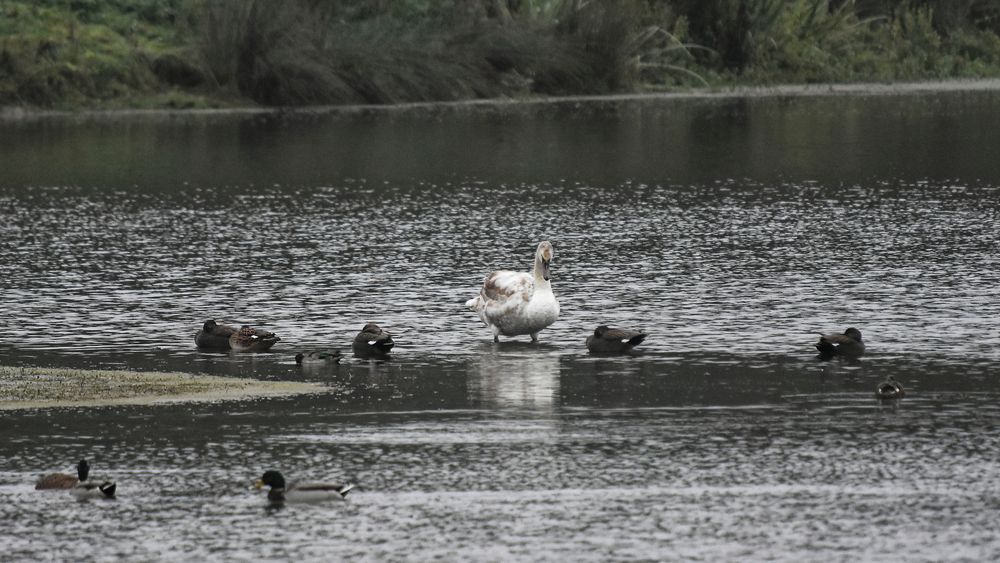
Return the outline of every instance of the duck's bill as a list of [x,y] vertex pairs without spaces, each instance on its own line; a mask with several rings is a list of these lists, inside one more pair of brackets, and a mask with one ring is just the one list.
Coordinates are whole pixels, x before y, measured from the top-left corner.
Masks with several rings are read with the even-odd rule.
[[264,484],[262,480],[256,480],[254,484],[254,488],[258,490],[263,488]]
[[542,266],[542,276],[544,280],[549,281],[551,276],[551,269],[549,261],[543,261]]

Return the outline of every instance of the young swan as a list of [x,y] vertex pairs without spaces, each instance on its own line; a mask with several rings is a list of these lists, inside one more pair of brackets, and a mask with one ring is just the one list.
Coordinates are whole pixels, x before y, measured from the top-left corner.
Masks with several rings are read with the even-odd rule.
[[544,241],[538,244],[532,272],[494,271],[486,277],[478,296],[466,302],[466,306],[478,314],[483,323],[492,329],[495,342],[499,342],[499,335],[511,337],[526,334],[530,335],[532,341],[537,341],[539,332],[557,320],[560,311],[559,304],[553,293],[550,281],[551,273],[551,263],[554,257],[554,249],[550,242]]

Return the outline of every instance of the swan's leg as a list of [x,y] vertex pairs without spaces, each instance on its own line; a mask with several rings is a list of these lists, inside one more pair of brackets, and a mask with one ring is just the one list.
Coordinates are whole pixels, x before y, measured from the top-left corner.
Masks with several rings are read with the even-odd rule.
[[500,343],[499,339],[500,331],[499,327],[495,326],[492,326],[492,328],[494,336],[494,342],[496,343]]
[[530,333],[531,341],[533,342],[537,342],[538,340],[538,332],[533,332],[535,333]]
[[494,341],[495,343],[499,343],[499,337],[498,335],[494,335]]

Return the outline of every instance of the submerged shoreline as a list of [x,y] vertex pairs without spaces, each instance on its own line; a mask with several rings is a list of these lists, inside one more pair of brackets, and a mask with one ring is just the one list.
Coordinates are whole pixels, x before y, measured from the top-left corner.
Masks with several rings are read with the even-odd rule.
[[254,106],[222,108],[164,109],[109,109],[49,110],[16,106],[0,106],[0,123],[56,119],[109,120],[139,118],[240,117],[255,116],[318,116],[441,110],[483,109],[571,104],[591,104],[664,100],[706,100],[821,97],[826,96],[875,96],[912,95],[955,92],[1000,92],[1000,79],[949,80],[888,83],[878,82],[854,83],[788,84],[768,86],[741,86],[729,88],[709,88],[670,92],[655,92],[599,95],[526,97],[522,98],[499,98],[383,104],[325,105],[264,107]]
[[220,401],[319,393],[328,389],[320,384],[300,382],[279,382],[179,373],[100,370],[87,370],[0,366],[0,410],[9,410],[57,407],[81,407],[127,405],[149,405],[166,403]]

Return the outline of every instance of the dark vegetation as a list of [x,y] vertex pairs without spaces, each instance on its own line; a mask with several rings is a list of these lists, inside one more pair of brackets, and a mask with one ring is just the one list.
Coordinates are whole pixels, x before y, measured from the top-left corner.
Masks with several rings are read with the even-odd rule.
[[378,104],[507,96],[595,94],[755,84],[919,80],[1000,76],[1000,0],[36,0],[4,0],[0,5],[0,104],[46,107],[181,107],[371,103]]

